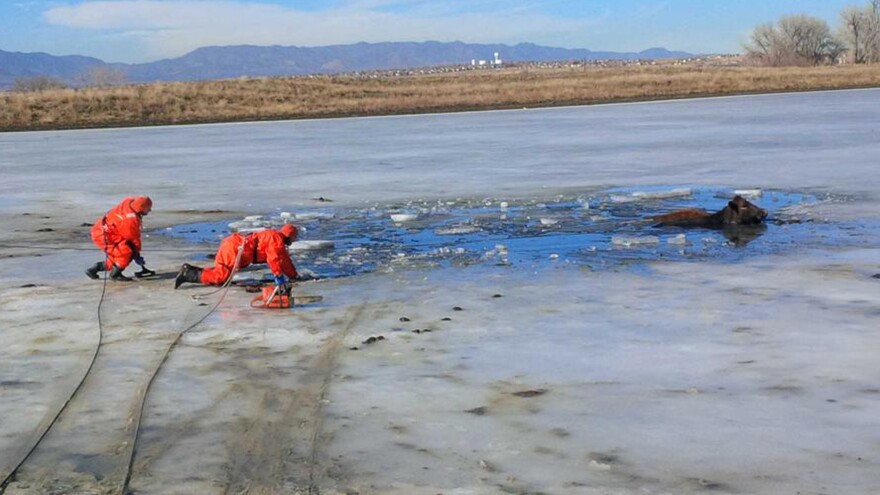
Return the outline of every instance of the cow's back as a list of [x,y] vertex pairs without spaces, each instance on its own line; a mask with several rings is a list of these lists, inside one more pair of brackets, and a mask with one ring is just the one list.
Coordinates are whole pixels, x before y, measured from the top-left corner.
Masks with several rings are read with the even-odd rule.
[[695,225],[704,225],[708,223],[710,214],[702,209],[691,208],[677,211],[662,215],[651,217],[651,220],[660,225],[678,225],[682,226]]

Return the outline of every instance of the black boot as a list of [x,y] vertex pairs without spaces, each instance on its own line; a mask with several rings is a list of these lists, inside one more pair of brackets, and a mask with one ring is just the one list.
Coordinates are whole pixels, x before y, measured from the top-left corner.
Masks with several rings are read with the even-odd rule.
[[90,279],[96,280],[100,278],[98,274],[100,272],[105,271],[105,262],[101,261],[96,263],[96,264],[86,270],[85,273]]
[[123,274],[123,269],[119,268],[118,266],[114,265],[111,271],[109,276],[111,280],[118,281],[122,281],[129,282],[133,280],[131,278],[127,277]]
[[178,289],[181,284],[185,282],[192,283],[201,283],[201,275],[202,269],[185,263],[181,267],[175,280],[174,288]]

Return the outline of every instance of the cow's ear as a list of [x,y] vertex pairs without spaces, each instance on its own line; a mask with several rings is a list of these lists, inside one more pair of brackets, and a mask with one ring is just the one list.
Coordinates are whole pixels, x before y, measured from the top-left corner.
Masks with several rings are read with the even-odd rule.
[[732,210],[736,212],[738,212],[740,207],[735,201],[729,201],[728,203],[728,207]]

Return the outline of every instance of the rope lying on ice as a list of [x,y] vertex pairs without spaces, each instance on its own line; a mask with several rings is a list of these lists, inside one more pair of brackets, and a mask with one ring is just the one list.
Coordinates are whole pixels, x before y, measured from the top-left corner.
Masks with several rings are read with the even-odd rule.
[[137,413],[134,418],[134,432],[128,459],[124,481],[120,491],[120,495],[127,495],[129,486],[133,472],[133,468],[137,450],[137,443],[140,437],[140,426],[148,394],[161,369],[169,357],[172,351],[180,341],[184,334],[196,327],[205,320],[220,306],[229,290],[233,277],[238,270],[244,247],[243,243],[238,251],[233,268],[225,283],[218,289],[207,294],[203,294],[201,297],[223,291],[219,298],[209,311],[193,323],[180,331],[165,351],[162,358],[147,382],[141,394],[141,398]]
[[[232,272],[222,287],[206,295],[210,295],[222,290],[223,292],[217,302],[199,319],[179,332],[174,340],[166,350],[143,390],[137,415],[134,419],[134,432],[128,459],[125,478],[119,493],[124,495],[128,493],[128,488],[131,478],[136,451],[136,446],[140,431],[140,425],[148,393],[160,370],[184,334],[197,326],[210,316],[222,303],[231,284],[232,279],[239,267],[243,246],[239,250]],[[98,340],[91,357],[88,367],[71,393],[34,442],[0,483],[0,495],[4,493],[9,484],[13,481],[19,470],[32,455],[66,409],[83,387],[94,366],[103,343],[103,329],[102,308],[106,298],[108,271],[105,270],[101,295],[99,299],[97,310],[98,330]]]
[[[101,314],[102,307],[105,300],[108,276],[108,270],[104,271],[102,292],[97,307],[98,335],[98,341],[93,352],[88,366],[85,372],[74,389],[36,440],[10,472],[5,476],[0,484],[0,495],[4,493],[9,483],[11,483],[20,468],[34,452],[45,437],[55,424],[63,412],[82,388],[93,368],[103,343],[103,324]],[[105,265],[108,258],[109,257],[105,256]]]

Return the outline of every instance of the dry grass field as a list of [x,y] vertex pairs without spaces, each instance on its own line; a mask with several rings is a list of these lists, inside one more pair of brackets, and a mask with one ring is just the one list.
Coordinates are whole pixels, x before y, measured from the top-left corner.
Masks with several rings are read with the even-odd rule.
[[746,67],[641,66],[545,68],[524,67],[411,76],[330,76],[259,78],[183,83],[159,83],[88,89],[62,89],[31,93],[0,92],[0,131],[83,128],[379,115],[572,105],[754,93],[872,87],[880,86],[880,65],[773,68]]

